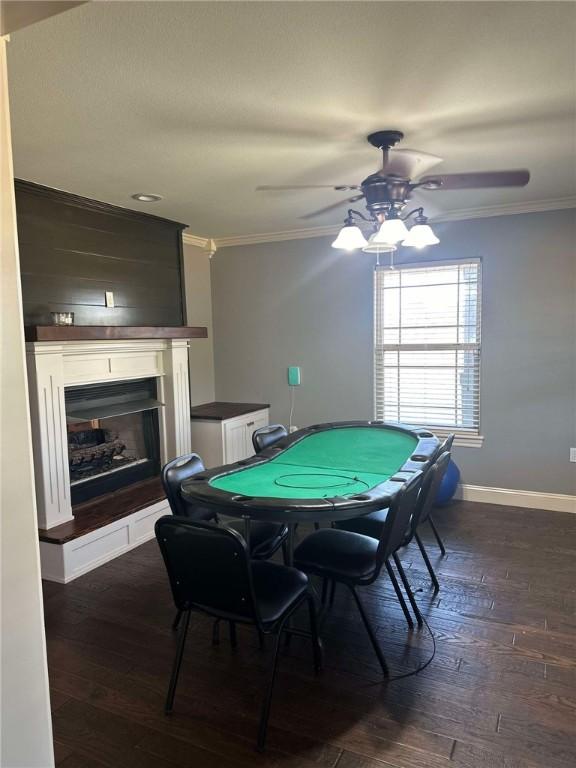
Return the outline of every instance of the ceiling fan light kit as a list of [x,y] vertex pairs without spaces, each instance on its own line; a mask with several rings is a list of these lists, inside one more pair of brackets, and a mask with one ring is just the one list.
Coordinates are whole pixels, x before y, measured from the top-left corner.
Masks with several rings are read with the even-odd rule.
[[386,244],[395,244],[406,239],[409,235],[409,231],[403,220],[396,216],[384,219],[375,235],[375,242],[378,242]]
[[397,246],[393,244],[387,243],[379,242],[375,239],[378,233],[372,234],[368,240],[366,246],[362,248],[362,251],[366,253],[374,253],[378,255],[386,253],[392,253],[397,250]]
[[403,246],[412,247],[419,249],[432,245],[439,244],[439,240],[428,223],[426,218],[423,213],[423,209],[420,208],[414,224],[409,231],[407,236],[402,243]]
[[356,224],[345,224],[340,231],[336,239],[331,245],[333,248],[351,251],[366,247],[368,243],[361,230]]
[[[382,151],[383,159],[381,169],[365,178],[360,185],[336,185],[331,188],[337,191],[360,190],[358,194],[301,217],[307,220],[346,203],[354,203],[364,198],[369,215],[369,219],[358,211],[349,209],[344,225],[331,247],[352,250],[360,248],[366,252],[396,251],[396,243],[401,242],[403,246],[422,248],[440,243],[420,207],[401,217],[401,213],[410,199],[413,191],[417,189],[425,193],[438,191],[480,188],[523,187],[529,182],[530,174],[526,169],[431,175],[422,175],[443,161],[441,157],[413,150],[393,149],[394,145],[404,138],[404,134],[396,130],[381,130],[367,136],[368,143]],[[358,224],[369,222],[375,232],[367,242]],[[414,224],[409,231],[405,223],[413,214],[417,214]],[[258,187],[259,190],[280,189],[284,187]],[[307,185],[314,189],[320,185]],[[283,189],[296,189],[289,186]]]

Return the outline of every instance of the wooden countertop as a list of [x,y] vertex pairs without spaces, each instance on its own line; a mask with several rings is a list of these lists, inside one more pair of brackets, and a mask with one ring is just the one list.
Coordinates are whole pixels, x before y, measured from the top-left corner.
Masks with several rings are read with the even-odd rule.
[[221,421],[233,418],[257,411],[269,408],[269,404],[263,403],[245,403],[217,401],[199,405],[191,408],[191,418],[197,420]]

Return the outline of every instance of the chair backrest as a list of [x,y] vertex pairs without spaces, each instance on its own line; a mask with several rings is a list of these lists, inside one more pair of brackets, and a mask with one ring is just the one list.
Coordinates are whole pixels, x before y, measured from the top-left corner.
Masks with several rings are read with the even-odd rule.
[[450,451],[448,450],[443,452],[429,471],[430,479],[426,491],[419,500],[413,528],[414,532],[419,524],[427,519],[433,507],[439,489],[449,464],[451,456]]
[[416,511],[418,497],[423,478],[423,471],[416,471],[398,492],[389,509],[385,524],[382,528],[377,555],[377,573],[384,563],[403,543],[406,532],[410,526],[411,520]]
[[456,435],[452,433],[441,443],[437,449],[434,457],[434,461],[437,461],[438,459],[443,453],[447,452],[451,453],[453,443]]
[[262,427],[254,431],[252,435],[252,441],[255,452],[258,453],[273,445],[280,440],[288,435],[287,429],[282,424],[275,424]]
[[187,517],[192,519],[205,520],[213,519],[216,515],[215,511],[205,508],[193,506],[185,501],[182,497],[180,490],[182,482],[205,470],[202,460],[197,454],[193,453],[173,459],[162,468],[161,477],[163,487],[173,515]]
[[236,531],[216,524],[167,515],[160,518],[155,525],[155,533],[166,567],[175,604],[179,610],[196,609],[221,618],[249,621],[261,625],[253,589],[249,557],[244,540]]

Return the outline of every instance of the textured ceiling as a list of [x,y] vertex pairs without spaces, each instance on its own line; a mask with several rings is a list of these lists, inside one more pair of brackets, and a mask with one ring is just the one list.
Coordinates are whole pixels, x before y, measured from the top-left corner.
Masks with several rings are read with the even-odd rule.
[[[8,49],[16,176],[188,223],[195,234],[213,237],[292,230],[340,223],[339,210],[306,222],[298,217],[347,195],[329,190],[263,193],[253,190],[259,184],[358,183],[378,166],[379,154],[365,142],[365,134],[380,128],[398,128],[407,134],[403,145],[445,157],[439,172],[528,167],[533,180],[523,189],[427,193],[430,212],[554,200],[576,195],[575,148],[575,64],[576,4],[536,2],[254,2],[93,2],[15,33]],[[165,199],[148,205],[129,200],[134,192],[157,192]]]

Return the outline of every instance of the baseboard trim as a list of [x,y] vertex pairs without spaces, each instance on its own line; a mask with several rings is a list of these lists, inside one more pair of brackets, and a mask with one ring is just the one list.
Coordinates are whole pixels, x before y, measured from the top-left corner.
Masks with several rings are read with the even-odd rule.
[[570,495],[540,492],[501,488],[487,487],[465,484],[461,484],[454,497],[462,500],[512,506],[562,512],[576,513],[576,496]]

